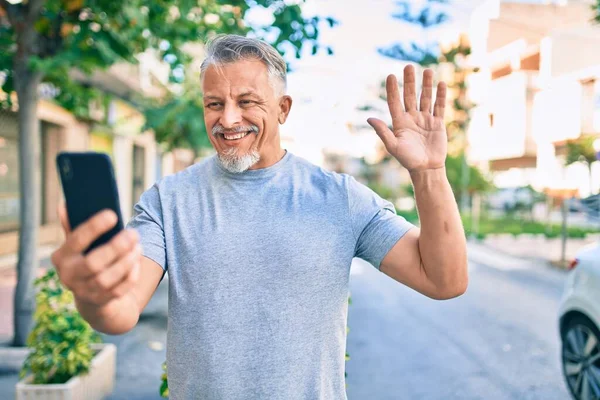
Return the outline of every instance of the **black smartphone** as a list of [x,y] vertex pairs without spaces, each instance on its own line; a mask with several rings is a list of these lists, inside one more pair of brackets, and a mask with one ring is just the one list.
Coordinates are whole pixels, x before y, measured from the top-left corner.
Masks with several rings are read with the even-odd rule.
[[118,191],[111,160],[108,155],[102,153],[88,152],[62,152],[57,155],[56,160],[64,194],[69,222],[72,230],[97,213],[105,209],[111,209],[117,214],[118,222],[114,228],[102,235],[85,250],[86,253],[108,242],[117,234],[124,229],[124,225],[120,209]]

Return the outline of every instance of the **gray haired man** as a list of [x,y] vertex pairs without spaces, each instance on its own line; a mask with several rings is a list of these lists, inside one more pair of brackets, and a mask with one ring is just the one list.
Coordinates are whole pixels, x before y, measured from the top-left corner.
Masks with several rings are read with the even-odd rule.
[[228,35],[210,41],[201,74],[207,130],[216,155],[160,181],[143,194],[128,228],[108,244],[84,255],[81,250],[116,223],[115,215],[104,211],[72,232],[61,209],[67,240],[52,257],[63,282],[75,293],[78,310],[95,329],[114,335],[131,331],[166,270],[169,274],[169,312],[167,358],[171,399],[345,399],[344,364],[349,273],[352,258],[361,257],[392,278],[434,299],[449,299],[467,290],[466,244],[459,214],[444,168],[447,140],[444,124],[445,84],[439,83],[434,104],[432,71],[424,71],[422,95],[417,103],[414,68],[404,70],[404,103],[400,98],[396,77],[387,77],[388,102],[393,123],[392,130],[378,119],[368,119],[391,155],[410,171],[421,220],[420,230],[396,215],[394,207],[348,175],[328,172],[281,148],[279,126],[285,123],[292,106],[292,98],[286,94],[286,64],[274,48],[258,40]]

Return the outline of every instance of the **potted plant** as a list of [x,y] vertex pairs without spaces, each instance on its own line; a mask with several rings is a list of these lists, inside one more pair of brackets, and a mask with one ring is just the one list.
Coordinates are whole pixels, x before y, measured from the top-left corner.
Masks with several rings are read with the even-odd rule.
[[36,279],[35,284],[38,289],[36,296],[37,307],[34,316],[34,327],[27,341],[30,352],[25,361],[20,375],[22,379],[16,386],[16,400],[54,399],[67,400],[100,400],[111,393],[114,386],[116,367],[116,347],[112,344],[101,344],[99,336],[76,310],[73,294],[62,286],[54,269],[50,269],[44,276]]

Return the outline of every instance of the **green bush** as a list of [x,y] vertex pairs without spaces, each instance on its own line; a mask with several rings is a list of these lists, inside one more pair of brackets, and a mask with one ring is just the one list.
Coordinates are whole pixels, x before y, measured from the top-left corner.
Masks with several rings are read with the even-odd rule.
[[89,370],[94,353],[90,344],[100,342],[100,337],[81,316],[78,312],[74,304],[73,294],[62,286],[54,269],[50,269],[46,274],[35,281],[35,285],[38,289],[36,296],[36,303],[37,307],[34,316],[34,327],[27,340],[27,345],[31,350],[20,373],[21,378],[31,374],[34,384],[59,384],[64,383],[74,376],[86,374]]
[[161,376],[161,385],[159,390],[160,396],[164,398],[168,398],[169,396],[168,380],[167,373],[167,368],[166,361],[162,364],[163,372]]
[[[562,226],[558,224],[549,225],[539,222],[520,219],[513,216],[507,216],[499,218],[482,217],[479,222],[478,235],[499,234],[503,233],[517,236],[521,234],[539,234],[544,235],[548,238],[555,238],[560,236],[562,231]],[[570,238],[585,238],[587,234],[599,232],[597,229],[593,229],[577,227],[567,227],[567,236]],[[462,217],[465,230],[468,235],[472,234],[472,221],[471,216],[467,215]]]

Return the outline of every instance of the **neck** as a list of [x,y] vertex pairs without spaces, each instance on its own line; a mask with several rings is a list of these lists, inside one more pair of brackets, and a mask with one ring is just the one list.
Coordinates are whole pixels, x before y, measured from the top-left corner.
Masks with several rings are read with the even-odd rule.
[[278,146],[274,151],[270,151],[266,154],[261,154],[261,158],[259,162],[253,165],[249,170],[262,169],[267,168],[272,166],[281,160],[285,155],[287,151]]
[[277,140],[273,141],[271,145],[265,145],[260,151],[260,160],[256,164],[249,168],[250,170],[261,169],[267,168],[275,164],[281,160],[285,156],[286,152],[281,146],[279,138],[279,132],[277,132]]

